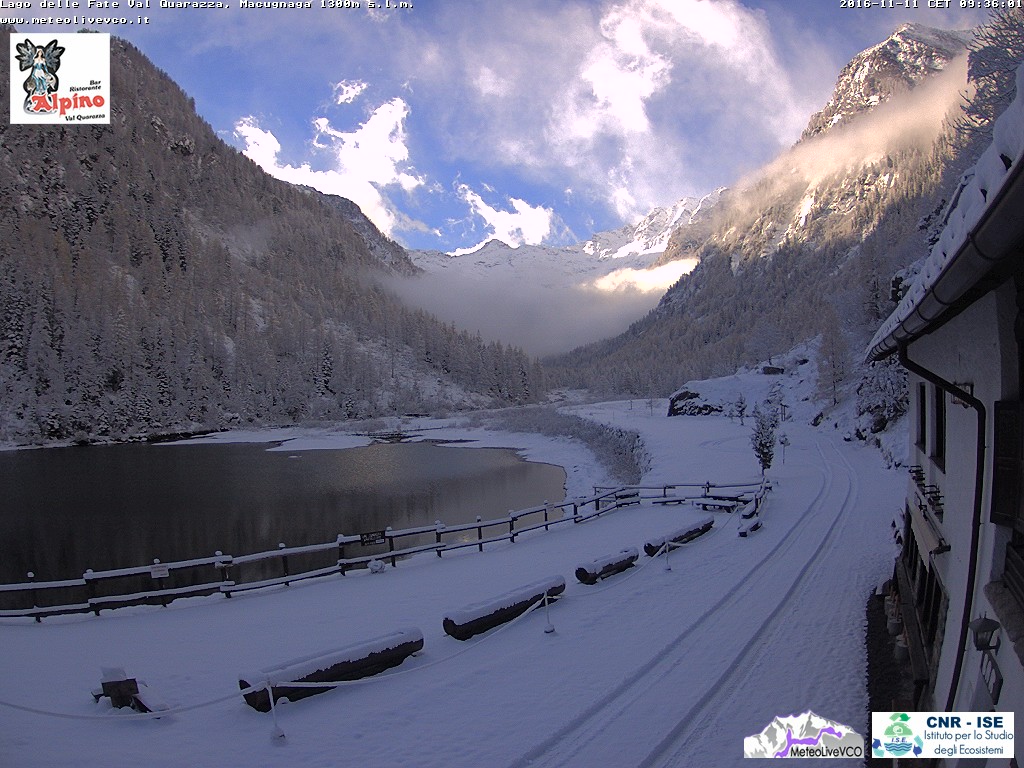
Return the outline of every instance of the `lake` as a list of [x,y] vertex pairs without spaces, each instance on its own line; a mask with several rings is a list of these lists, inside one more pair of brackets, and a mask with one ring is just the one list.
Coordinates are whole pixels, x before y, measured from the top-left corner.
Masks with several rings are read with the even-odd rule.
[[339,450],[270,451],[265,444],[158,445],[136,444],[0,452],[0,552],[0,583],[21,582],[31,570],[40,581],[79,577],[88,568],[99,570],[209,556],[218,550],[235,556],[277,548],[281,542],[294,546],[332,541],[339,535],[431,524],[436,520],[451,524],[503,516],[509,510],[563,500],[565,475],[561,467],[524,461],[512,450],[442,446],[429,443],[398,443]]

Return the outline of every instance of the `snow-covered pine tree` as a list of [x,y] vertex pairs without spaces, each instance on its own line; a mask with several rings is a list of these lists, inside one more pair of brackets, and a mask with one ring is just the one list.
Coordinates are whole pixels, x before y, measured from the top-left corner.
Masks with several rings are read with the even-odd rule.
[[738,394],[733,406],[733,412],[739,419],[741,425],[743,425],[745,416],[747,412],[747,402],[742,392]]
[[974,88],[974,95],[963,105],[963,114],[955,125],[963,137],[986,146],[991,138],[992,123],[1012,100],[1015,94],[1015,73],[1024,55],[1024,8],[995,9],[986,24],[979,28],[969,48],[968,77]]
[[766,470],[771,467],[773,461],[776,441],[776,433],[778,426],[778,411],[769,403],[765,402],[761,404],[755,404],[752,414],[754,421],[754,426],[751,435],[751,445],[761,467],[763,477]]

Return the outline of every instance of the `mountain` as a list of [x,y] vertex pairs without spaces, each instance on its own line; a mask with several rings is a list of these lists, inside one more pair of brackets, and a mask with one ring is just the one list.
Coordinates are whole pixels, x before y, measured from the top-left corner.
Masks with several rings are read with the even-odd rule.
[[841,71],[831,98],[824,108],[812,116],[802,138],[806,139],[847,123],[854,117],[867,111],[899,94],[909,91],[926,78],[944,69],[950,61],[964,52],[973,34],[968,31],[947,31],[934,29],[918,24],[903,24],[888,39],[858,54]]
[[427,273],[456,275],[482,281],[517,280],[554,288],[604,285],[601,280],[621,270],[646,270],[660,263],[672,232],[682,227],[694,227],[705,221],[724,190],[719,189],[700,198],[686,197],[668,207],[655,209],[638,223],[593,235],[586,241],[563,247],[536,245],[510,246],[500,240],[490,240],[473,252],[455,255],[434,251],[411,251],[409,255],[416,265]]
[[[0,249],[0,440],[27,442],[109,439],[246,424],[281,423],[530,401],[542,392],[540,370],[521,351],[456,330],[424,312],[407,308],[381,284],[385,278],[417,271],[402,249],[379,233],[352,203],[275,180],[219,138],[196,113],[190,98],[131,45],[115,38],[111,44],[112,108],[110,125],[0,125],[0,225],[5,237]],[[0,71],[0,103],[9,100],[9,71]]]
[[311,195],[318,198],[338,212],[348,222],[364,244],[368,252],[388,270],[395,274],[410,275],[417,274],[419,270],[410,259],[406,250],[381,232],[377,228],[355,203],[340,196],[323,194],[309,187],[299,187]]
[[806,748],[816,756],[838,756],[842,754],[862,754],[865,746],[864,738],[845,725],[817,715],[811,710],[802,714],[783,717],[776,716],[761,733],[744,738],[744,756],[748,758],[772,758],[781,753],[788,755],[793,746]]
[[635,225],[627,225],[616,230],[596,234],[579,246],[584,253],[603,259],[626,258],[664,253],[672,232],[681,227],[691,227],[705,221],[725,190],[721,188],[699,198],[687,197],[666,208],[660,207],[655,209]]
[[836,328],[853,349],[890,310],[890,276],[920,256],[944,203],[943,192],[973,159],[963,154],[948,116],[957,112],[967,83],[965,57],[949,58],[964,45],[965,36],[912,25],[899,28],[888,40],[861,53],[843,70],[827,107],[810,119],[804,138],[761,171],[725,192],[702,225],[675,228],[661,261],[691,258],[697,265],[666,292],[659,305],[621,334],[546,362],[550,381],[564,386],[635,395],[666,395],[684,381],[725,375]]

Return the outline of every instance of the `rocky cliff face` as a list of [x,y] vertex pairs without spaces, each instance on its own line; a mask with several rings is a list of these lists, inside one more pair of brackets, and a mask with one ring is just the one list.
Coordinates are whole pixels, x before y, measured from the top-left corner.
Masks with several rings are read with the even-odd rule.
[[943,31],[917,24],[903,24],[886,40],[860,53],[841,71],[831,98],[824,108],[812,116],[803,134],[804,139],[821,134],[887,101],[897,94],[906,92],[931,75],[944,69],[951,60],[965,52],[972,33],[968,31]]

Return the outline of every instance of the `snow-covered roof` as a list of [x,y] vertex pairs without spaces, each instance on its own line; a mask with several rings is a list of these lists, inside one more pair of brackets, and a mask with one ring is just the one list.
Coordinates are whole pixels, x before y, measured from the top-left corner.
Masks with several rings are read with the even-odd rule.
[[1016,98],[995,122],[992,143],[981,156],[974,168],[962,177],[942,234],[897,308],[876,333],[867,350],[868,359],[879,360],[896,351],[899,344],[911,341],[963,309],[957,304],[993,270],[1018,257],[1024,244],[1024,184],[1021,180],[1024,155],[1024,68],[1023,64],[1016,73]]

